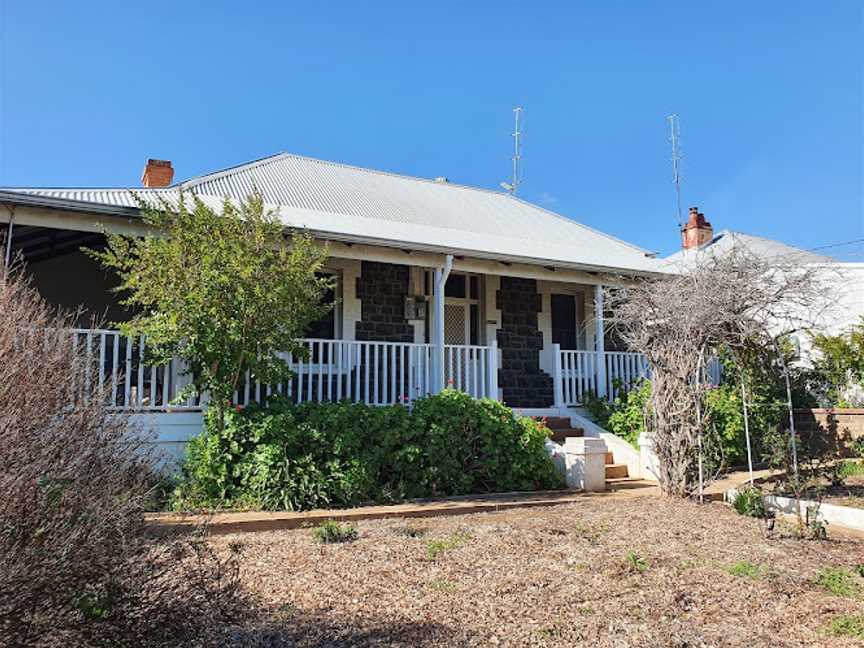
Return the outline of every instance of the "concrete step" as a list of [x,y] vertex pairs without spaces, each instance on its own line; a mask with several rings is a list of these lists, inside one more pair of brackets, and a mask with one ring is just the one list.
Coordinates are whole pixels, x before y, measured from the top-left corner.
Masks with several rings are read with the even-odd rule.
[[606,485],[607,491],[627,490],[657,487],[656,483],[646,480],[635,478],[626,477],[624,478],[606,479]]
[[626,478],[629,476],[628,469],[626,464],[613,464],[615,463],[605,465],[605,472],[606,480],[621,478]]

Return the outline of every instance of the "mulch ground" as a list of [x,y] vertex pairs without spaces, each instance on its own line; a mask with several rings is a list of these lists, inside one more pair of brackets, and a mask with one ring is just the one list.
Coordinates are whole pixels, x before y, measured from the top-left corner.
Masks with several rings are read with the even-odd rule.
[[[757,520],[741,517],[720,503],[701,505],[642,496],[628,501],[592,500],[548,508],[454,517],[359,522],[357,541],[323,546],[315,542],[309,529],[225,535],[210,540],[219,551],[239,550],[243,585],[260,605],[260,618],[234,633],[239,643],[251,646],[507,646],[690,647],[861,646],[858,640],[829,636],[826,628],[837,615],[864,613],[863,600],[830,595],[815,582],[822,568],[854,568],[864,561],[864,541],[837,536],[824,542],[798,540],[785,530],[766,540]],[[733,575],[728,569],[743,560],[757,567],[758,575]]]

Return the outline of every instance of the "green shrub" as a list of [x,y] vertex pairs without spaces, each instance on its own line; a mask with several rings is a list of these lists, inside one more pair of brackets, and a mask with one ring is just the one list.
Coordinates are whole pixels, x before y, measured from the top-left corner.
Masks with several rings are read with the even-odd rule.
[[766,518],[766,511],[763,496],[760,490],[756,488],[746,487],[738,491],[732,503],[733,508],[741,515],[759,518]]
[[[583,405],[599,425],[608,431],[626,440],[638,450],[638,438],[645,429],[645,416],[649,410],[651,397],[651,383],[647,380],[642,380],[631,388],[626,394],[616,396],[611,402],[598,398],[592,392],[585,395]],[[616,389],[620,390],[622,386],[619,380],[615,382]]]
[[174,509],[207,508],[255,508],[269,510],[303,510],[356,505],[371,502],[392,502],[409,498],[486,492],[559,488],[562,481],[543,445],[548,431],[532,419],[514,416],[511,410],[493,400],[476,400],[461,392],[446,390],[440,394],[415,401],[413,410],[399,405],[379,407],[347,402],[294,404],[274,398],[266,407],[254,406],[227,414],[225,427],[220,433],[216,420],[209,415],[204,432],[190,441],[181,481],[171,500]]
[[348,542],[357,539],[358,535],[356,527],[350,524],[341,524],[334,520],[328,520],[313,529],[313,537],[319,542],[323,544],[331,544]]
[[759,565],[751,563],[748,561],[739,561],[733,565],[729,566],[726,571],[734,576],[756,579],[760,578],[763,574],[763,568]]
[[860,594],[861,589],[855,579],[854,575],[850,570],[842,568],[825,568],[818,573],[816,581],[817,585],[835,596],[847,598],[857,598]]
[[864,462],[850,461],[844,461],[837,465],[838,478],[845,479],[851,477],[864,475]]
[[446,552],[457,548],[461,546],[470,539],[470,534],[461,532],[444,538],[432,539],[426,541],[427,556],[431,559],[435,559],[442,554]]
[[829,633],[835,636],[841,636],[864,639],[864,614],[858,614],[856,615],[842,615],[832,619],[829,629]]
[[638,554],[632,551],[628,551],[625,558],[625,564],[628,570],[635,573],[641,573],[646,572],[650,565],[649,562]]

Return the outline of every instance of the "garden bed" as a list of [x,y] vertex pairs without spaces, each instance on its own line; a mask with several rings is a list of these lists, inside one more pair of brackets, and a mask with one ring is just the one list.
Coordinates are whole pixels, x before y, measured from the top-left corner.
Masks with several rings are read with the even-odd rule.
[[[855,646],[860,642],[830,632],[856,628],[858,616],[864,614],[864,579],[854,571],[864,560],[864,541],[838,537],[822,542],[796,540],[782,528],[772,540],[763,538],[759,521],[739,516],[721,503],[704,505],[649,497],[613,501],[598,499],[548,508],[464,516],[365,521],[357,524],[358,539],[343,544],[319,544],[309,529],[218,536],[209,540],[219,552],[238,551],[242,582],[264,610],[259,619],[236,632],[249,645],[347,646],[378,645],[425,646],[497,645],[504,646]],[[852,589],[832,588],[838,578]]]
[[[816,480],[814,484],[801,495],[804,499],[821,501],[826,504],[864,509],[864,462],[856,462],[848,460],[844,462],[846,466],[850,466],[841,484],[832,484],[830,480],[824,476]],[[794,497],[794,493],[786,489],[782,476],[777,476],[764,483],[764,490],[773,494],[788,497]]]

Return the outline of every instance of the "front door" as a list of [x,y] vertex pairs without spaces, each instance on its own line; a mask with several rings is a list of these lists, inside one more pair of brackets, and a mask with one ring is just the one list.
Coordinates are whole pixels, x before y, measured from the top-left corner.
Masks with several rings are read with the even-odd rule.
[[449,346],[445,351],[445,383],[459,389],[468,391],[472,377],[476,380],[476,374],[479,369],[479,354],[465,348],[465,345],[479,345],[479,276],[452,272],[445,287],[444,324],[444,344]]
[[479,337],[480,313],[479,302],[480,276],[453,272],[449,277],[445,287],[445,308],[444,312],[445,328],[445,344],[460,345],[480,345]]
[[576,350],[578,346],[577,316],[576,297],[571,294],[551,294],[552,343],[559,343],[562,350]]

